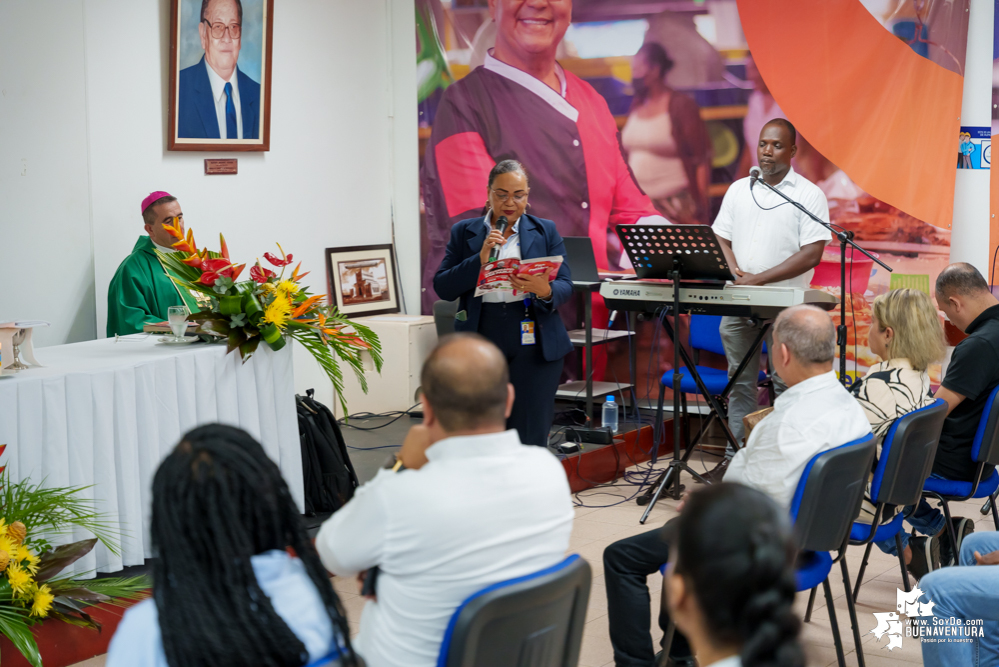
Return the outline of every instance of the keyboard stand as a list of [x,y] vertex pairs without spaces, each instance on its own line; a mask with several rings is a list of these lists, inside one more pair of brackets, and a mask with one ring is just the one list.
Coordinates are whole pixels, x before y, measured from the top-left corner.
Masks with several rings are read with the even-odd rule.
[[[720,395],[714,397],[708,391],[687,352],[669,322],[664,317],[662,323],[673,344],[675,352],[679,347],[680,356],[710,408],[710,416],[706,422],[702,422],[697,435],[684,443],[684,454],[679,458],[680,428],[679,399],[681,392],[679,388],[682,374],[676,372],[676,351],[674,355],[674,403],[673,412],[674,436],[673,461],[647,493],[652,493],[651,498],[640,520],[640,524],[644,524],[656,503],[666,488],[669,497],[679,500],[682,489],[679,473],[685,471],[704,483],[709,483],[688,465],[688,461],[702,435],[717,417],[727,439],[737,451],[741,448],[731,431],[727,422],[727,411],[721,402],[727,399],[738,377],[743,373],[751,360],[756,359],[766,335],[772,325],[770,321],[764,322],[750,350],[740,363],[735,374],[731,377]],[[654,442],[658,442],[663,423],[664,393],[661,389],[656,414]],[[675,288],[673,312],[678,312],[678,298],[679,290]],[[657,461],[658,447],[653,447],[651,464]],[[680,321],[674,317],[674,322]]]
[[[750,352],[742,361],[720,397],[712,396],[700,377],[678,334],[681,313],[680,294],[683,281],[713,281],[718,284],[734,279],[721,246],[711,227],[702,225],[635,225],[618,225],[616,231],[639,279],[670,279],[674,287],[671,307],[673,326],[662,317],[662,323],[673,343],[673,456],[668,468],[661,477],[640,522],[644,524],[663,491],[668,488],[670,497],[679,500],[681,491],[680,474],[685,471],[701,482],[708,483],[700,474],[689,466],[688,461],[694,447],[688,442],[682,457],[680,453],[681,431],[681,359],[691,374],[700,392],[710,405],[713,415],[718,417],[728,440],[737,450],[740,446],[726,423],[726,412],[719,399],[726,398],[738,376],[744,371],[751,358],[755,359],[769,325],[764,324]],[[664,390],[661,384],[656,420],[656,435],[662,432]],[[656,463],[659,438],[654,437],[652,463]]]

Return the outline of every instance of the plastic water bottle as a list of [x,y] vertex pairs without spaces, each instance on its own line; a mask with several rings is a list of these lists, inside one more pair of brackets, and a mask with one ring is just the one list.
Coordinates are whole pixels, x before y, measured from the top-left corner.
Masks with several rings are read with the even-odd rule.
[[617,433],[619,424],[618,417],[618,407],[613,396],[608,396],[602,408],[602,423],[603,427],[607,428],[613,433]]

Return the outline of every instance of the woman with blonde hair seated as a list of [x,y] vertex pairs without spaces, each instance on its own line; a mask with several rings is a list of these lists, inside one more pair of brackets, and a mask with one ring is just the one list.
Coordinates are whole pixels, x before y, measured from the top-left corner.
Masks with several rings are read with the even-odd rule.
[[[881,443],[896,419],[933,402],[928,367],[944,358],[945,348],[943,329],[934,303],[926,293],[912,289],[896,289],[877,297],[872,304],[872,320],[868,340],[869,349],[883,360],[872,368],[850,389],[867,414],[873,433],[879,438],[878,453],[880,457]],[[908,522],[926,537],[911,537],[907,532],[902,534],[905,563],[917,579],[938,565],[940,547],[937,537],[944,527],[942,517],[934,521],[922,520],[924,500],[920,505],[906,510]],[[869,523],[873,520],[874,508],[868,489],[858,521]],[[876,543],[886,553],[897,554],[894,540]],[[890,521],[902,507],[883,516],[883,522]]]

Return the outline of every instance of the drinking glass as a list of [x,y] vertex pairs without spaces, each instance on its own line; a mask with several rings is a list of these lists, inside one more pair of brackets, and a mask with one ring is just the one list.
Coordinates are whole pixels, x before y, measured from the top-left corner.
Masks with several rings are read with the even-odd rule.
[[185,306],[171,306],[168,310],[168,321],[175,339],[182,339],[187,329],[187,324],[186,320],[188,312]]

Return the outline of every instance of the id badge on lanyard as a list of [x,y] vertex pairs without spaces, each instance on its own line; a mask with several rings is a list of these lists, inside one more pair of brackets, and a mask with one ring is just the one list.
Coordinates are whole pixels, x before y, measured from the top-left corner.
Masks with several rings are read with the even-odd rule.
[[530,304],[530,298],[524,298],[525,312],[525,318],[521,323],[521,344],[525,346],[531,345],[535,345],[536,341],[535,326],[535,322],[530,318],[530,314],[528,308]]

